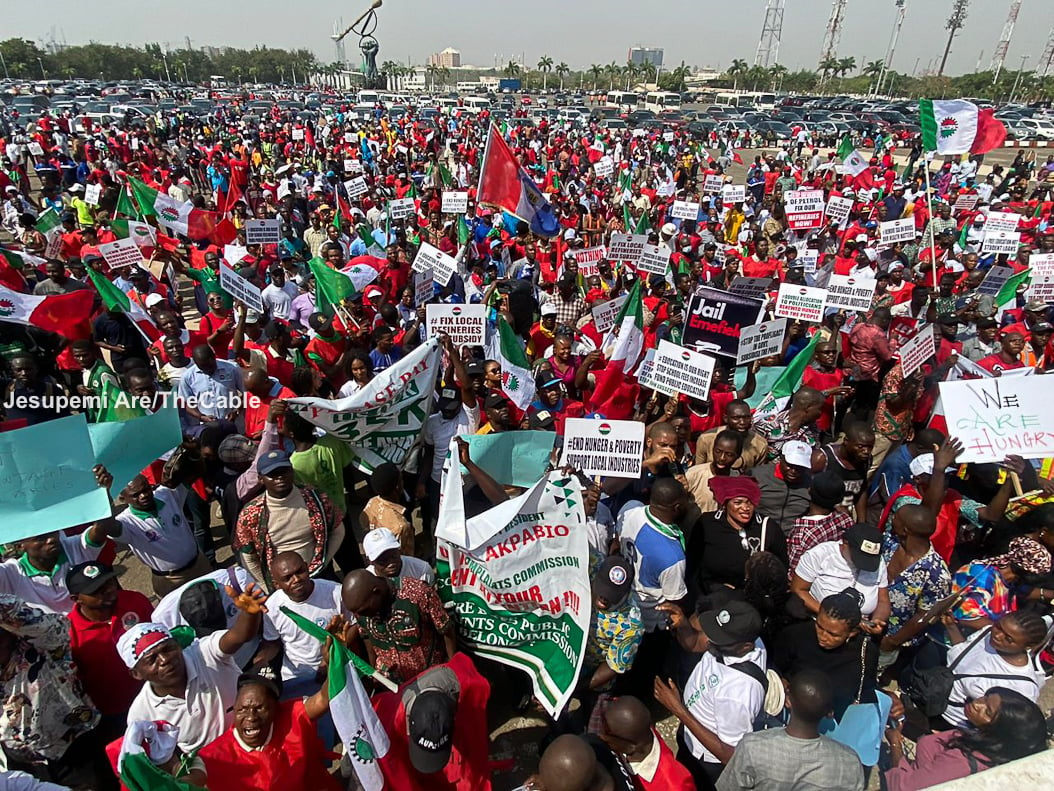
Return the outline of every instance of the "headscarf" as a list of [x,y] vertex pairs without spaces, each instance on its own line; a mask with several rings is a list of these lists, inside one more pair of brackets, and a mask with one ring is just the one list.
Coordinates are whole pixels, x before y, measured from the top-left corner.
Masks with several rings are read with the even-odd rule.
[[747,476],[714,476],[709,479],[708,484],[715,497],[716,501],[723,507],[728,500],[740,497],[745,497],[756,507],[760,504],[761,490],[756,480]]
[[1019,536],[1011,541],[1007,553],[981,561],[986,564],[996,566],[1004,566],[1011,565],[1028,574],[1050,574],[1052,566],[1052,559],[1050,553],[1045,546],[1033,539],[1026,536]]

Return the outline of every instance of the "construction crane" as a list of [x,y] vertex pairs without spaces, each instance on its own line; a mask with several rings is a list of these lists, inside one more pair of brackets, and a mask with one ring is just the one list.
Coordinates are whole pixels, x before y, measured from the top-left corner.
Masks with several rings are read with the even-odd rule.
[[764,22],[754,64],[766,68],[777,63],[786,0],[767,0]]
[[949,32],[948,38],[938,71],[938,76],[943,75],[947,60],[953,40],[958,31],[964,26],[967,15],[969,0],[954,0],[951,14],[946,23],[946,28]]
[[835,58],[837,54],[840,39],[843,17],[848,0],[834,0],[832,10],[824,37],[820,57],[820,69],[826,81],[827,72],[824,68],[824,64]]
[[894,55],[899,36],[906,14],[906,0],[895,0],[897,13],[890,41],[882,68],[875,91],[876,95],[881,93],[882,88],[886,74],[891,68]]
[[1046,45],[1037,67],[1037,71],[1041,77],[1046,77],[1054,73],[1054,28],[1052,28]]
[[997,82],[1003,68],[1022,1],[1023,0],[1013,0],[999,41],[993,54],[990,70],[994,71],[993,84]]

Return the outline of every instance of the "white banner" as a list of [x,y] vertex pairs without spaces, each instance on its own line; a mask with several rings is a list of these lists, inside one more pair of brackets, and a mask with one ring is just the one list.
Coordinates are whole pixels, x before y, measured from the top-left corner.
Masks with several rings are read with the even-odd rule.
[[823,190],[794,190],[785,194],[785,207],[789,229],[794,230],[807,230],[823,227],[825,208],[824,194]]
[[565,421],[564,442],[561,458],[561,467],[569,466],[589,476],[597,476],[638,479],[641,473],[644,451],[644,424],[638,421],[620,420],[599,420],[583,418],[569,418]]
[[873,279],[855,278],[851,276],[832,274],[827,285],[827,307],[845,309],[855,311],[866,311],[870,309],[877,281]]
[[775,316],[801,320],[811,323],[820,323],[823,317],[828,293],[825,289],[782,283],[779,289],[774,312]]
[[613,325],[619,311],[627,298],[627,295],[623,295],[602,303],[591,310],[597,332],[602,334],[607,332]]
[[578,265],[578,271],[584,277],[588,277],[599,273],[598,263],[606,257],[606,249],[603,245],[594,247],[571,251],[569,253],[574,259]]
[[854,203],[853,199],[838,196],[834,196],[829,199],[825,210],[826,216],[830,219],[835,220],[838,224],[842,224],[847,220]]
[[639,259],[649,238],[647,234],[626,234],[614,233],[611,237],[608,247],[608,258],[613,261],[627,261],[634,262]]
[[782,349],[788,321],[785,317],[743,328],[740,334],[737,358],[737,364],[747,364],[780,353]]
[[724,178],[720,175],[710,174],[705,177],[703,193],[716,194],[720,193],[724,185]]
[[1054,253],[1041,254],[1034,253],[1030,256],[1029,264],[1032,269],[1030,286],[1026,294],[1027,299],[1039,299],[1049,304],[1054,302]]
[[354,199],[369,192],[369,188],[364,177],[358,176],[343,183],[350,199]]
[[696,220],[698,217],[700,206],[699,202],[681,201],[674,201],[670,211],[670,217],[689,220]]
[[1013,232],[1017,230],[1021,215],[1013,212],[1000,212],[992,211],[987,214],[984,229],[986,233],[995,232]]
[[909,217],[910,218],[898,219],[880,223],[880,235],[879,240],[882,245],[887,246],[899,242],[904,242],[913,241],[915,237],[915,222],[913,218]]
[[431,268],[428,268],[423,271],[414,271],[415,306],[419,307],[426,304],[430,300],[434,294],[433,275]]
[[987,253],[1015,255],[1019,249],[1021,233],[1013,231],[988,231],[986,230],[982,246],[981,253]]
[[414,198],[403,198],[390,201],[388,208],[390,218],[396,220],[412,216],[416,212],[416,207]]
[[608,179],[613,176],[615,167],[613,161],[610,156],[604,156],[592,165],[597,178],[603,178]]
[[722,189],[722,203],[726,205],[737,203],[742,203],[746,201],[746,189],[745,185],[725,185]]
[[993,266],[989,270],[981,284],[976,288],[976,293],[980,295],[991,296],[996,296],[1010,277],[1014,275],[1014,271],[1011,267],[1005,266]]
[[94,184],[88,184],[85,188],[84,199],[85,203],[92,206],[97,206],[101,197],[102,185]]
[[729,292],[737,295],[760,300],[767,302],[769,293],[772,285],[772,278],[757,278],[736,276],[729,288]]

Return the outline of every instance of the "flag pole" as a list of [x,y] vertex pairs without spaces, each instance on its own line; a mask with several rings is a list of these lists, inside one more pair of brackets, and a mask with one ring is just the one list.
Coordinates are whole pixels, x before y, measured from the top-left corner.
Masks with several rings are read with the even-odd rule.
[[929,242],[931,253],[932,281],[935,293],[938,289],[936,260],[935,237],[932,221],[933,217],[930,180],[930,160],[924,157],[924,169],[926,200],[928,212]]

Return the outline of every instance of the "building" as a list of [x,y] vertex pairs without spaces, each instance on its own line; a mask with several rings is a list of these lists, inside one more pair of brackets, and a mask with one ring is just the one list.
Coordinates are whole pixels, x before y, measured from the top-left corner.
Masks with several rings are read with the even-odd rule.
[[438,67],[451,69],[456,68],[461,68],[461,52],[452,48],[448,48],[429,56],[428,65],[433,65]]
[[646,65],[650,67],[661,67],[663,64],[663,58],[664,50],[660,48],[630,47],[628,55],[627,62],[635,66]]

